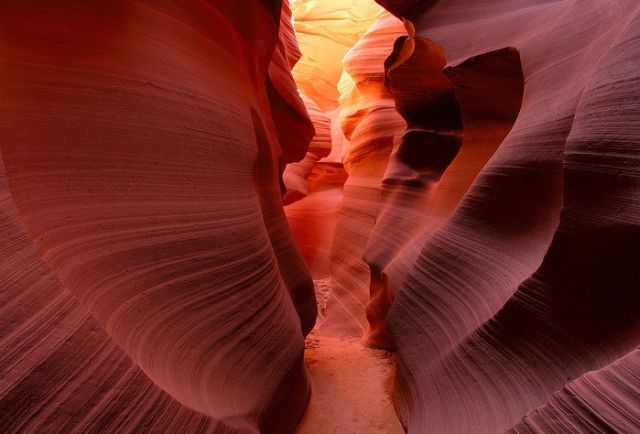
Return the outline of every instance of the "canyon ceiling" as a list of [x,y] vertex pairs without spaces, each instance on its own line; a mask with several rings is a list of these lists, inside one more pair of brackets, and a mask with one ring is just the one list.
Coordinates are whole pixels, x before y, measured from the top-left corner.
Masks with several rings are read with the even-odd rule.
[[640,433],[640,4],[635,0],[356,0],[176,0],[6,0],[0,8],[0,432],[15,433],[397,433]]

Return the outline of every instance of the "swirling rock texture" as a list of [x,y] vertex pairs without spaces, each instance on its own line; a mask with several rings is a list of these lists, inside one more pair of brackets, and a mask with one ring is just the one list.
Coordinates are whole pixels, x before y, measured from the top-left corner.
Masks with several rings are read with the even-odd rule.
[[0,432],[155,432],[280,433],[303,433],[435,433],[640,432],[640,75],[640,5],[634,0],[448,0],[313,1],[245,1],[91,1],[20,0],[0,3],[0,210],[0,343]]
[[284,163],[303,156],[314,131],[288,71],[292,58],[285,25],[279,28],[281,2],[88,2],[35,1],[1,3],[0,63],[3,175],[2,356],[2,432],[141,432],[290,432],[304,412],[310,389],[303,365],[304,335],[314,326],[316,308],[312,282],[288,228],[280,202],[280,171]]
[[[381,2],[386,8],[415,24],[416,36],[397,44],[387,72],[390,87],[409,126],[431,111],[417,104],[426,98],[414,90],[415,83],[403,79],[402,66],[425,71],[421,86],[431,90],[436,81],[428,66],[436,45],[447,55],[448,75],[461,111],[463,129],[461,149],[451,166],[461,159],[469,143],[483,158],[490,157],[447,218],[424,238],[417,236],[410,247],[385,270],[395,297],[385,320],[399,354],[394,403],[409,432],[496,432],[511,428],[516,432],[635,432],[640,429],[639,367],[634,351],[640,340],[640,269],[637,262],[640,237],[638,158],[640,79],[635,68],[639,58],[640,8],[636,2],[614,1],[583,2],[555,1],[427,2]],[[411,141],[406,133],[401,146],[422,166],[443,167],[445,141],[430,135]],[[455,175],[446,170],[436,188]],[[521,92],[518,117],[512,112]],[[438,114],[431,114],[426,124],[437,122]],[[437,124],[428,130],[439,133]]]

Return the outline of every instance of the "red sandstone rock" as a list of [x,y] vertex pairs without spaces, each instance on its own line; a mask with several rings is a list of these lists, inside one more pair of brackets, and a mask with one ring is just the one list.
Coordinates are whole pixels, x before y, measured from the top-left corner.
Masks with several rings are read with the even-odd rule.
[[331,119],[308,97],[302,95],[302,99],[314,125],[315,131],[315,135],[308,145],[307,153],[301,161],[288,164],[283,174],[283,180],[287,191],[283,199],[283,205],[287,205],[296,201],[304,197],[308,194],[308,183],[307,179],[311,173],[315,165],[321,158],[326,157],[330,154],[332,145],[331,126]]
[[[21,300],[2,308],[14,313],[14,323],[3,323],[3,340],[28,335],[49,324],[51,336],[27,339],[3,361],[2,413],[8,430],[63,432],[67,426],[82,430],[145,431],[287,432],[293,428],[302,415],[310,391],[302,363],[303,337],[316,321],[311,279],[288,229],[280,202],[279,172],[281,155],[304,155],[313,129],[285,67],[290,53],[278,44],[279,3],[236,3],[81,2],[70,5],[57,2],[29,1],[1,5],[2,152],[13,200],[37,250],[53,273],[49,275],[35,253],[6,253],[4,279],[20,279],[3,298]],[[7,236],[19,239],[27,252],[33,247],[18,223],[9,223]],[[282,121],[291,132],[306,131],[306,136],[284,141]],[[35,296],[52,298],[37,304],[29,300]],[[88,319],[78,301],[97,319]],[[130,359],[110,342],[114,341]]]
[[[319,322],[307,343],[307,363],[314,381],[335,380],[315,385],[318,399],[305,417],[301,432],[397,430],[383,380],[365,377],[390,368],[357,343],[397,350],[394,401],[401,421],[410,433],[640,432],[640,228],[640,76],[640,8],[634,0],[558,1],[379,0],[396,18],[371,1],[345,2],[297,0],[293,6],[294,24],[287,2],[60,2],[38,0],[0,4],[0,108],[3,139],[0,145],[0,289],[0,430],[10,432],[291,432],[301,418],[311,391],[302,359],[305,335]],[[342,408],[385,415],[382,420],[334,416]],[[317,424],[332,414],[331,426]]]
[[396,38],[405,32],[401,21],[388,14],[383,14],[347,55],[344,60],[345,73],[340,84],[341,124],[346,137],[349,141],[343,160],[346,173],[350,175],[344,185],[342,206],[336,225],[330,259],[332,276],[337,284],[328,299],[324,320],[320,324],[320,330],[327,335],[357,337],[361,336],[367,325],[365,311],[369,298],[369,269],[362,257],[379,208],[380,194],[379,188],[396,135],[404,129],[405,123],[396,111],[391,97],[384,86],[384,61]]
[[[452,68],[446,72],[454,83],[463,114],[464,138],[460,155],[466,148],[468,131],[477,136],[476,123],[489,139],[504,137],[509,122],[493,126],[501,117],[482,116],[494,95],[512,107],[517,100],[518,74],[513,62],[517,50],[524,83],[521,109],[511,129],[448,219],[426,238],[417,236],[404,261],[397,257],[386,271],[397,296],[387,318],[400,357],[395,403],[409,432],[495,432],[509,428],[538,406],[546,406],[516,430],[541,427],[540,417],[559,405],[557,399],[545,405],[555,391],[589,371],[602,368],[637,347],[639,331],[638,266],[638,176],[637,121],[640,83],[633,69],[638,57],[638,6],[633,2],[602,2],[602,8],[595,4],[496,1],[487,6],[454,1],[440,2],[420,15],[404,15],[415,22],[418,37],[427,37],[442,47]],[[607,409],[600,404],[586,404],[605,414],[573,413],[573,423],[555,415],[548,424],[586,432],[594,419],[619,432],[635,426],[640,416],[637,396],[627,395]],[[593,403],[615,388],[638,389],[638,365],[632,357],[623,364],[634,373],[616,378],[612,386],[590,391],[582,385],[579,399]],[[506,122],[515,116],[496,107]],[[491,148],[482,144],[484,156]],[[441,184],[450,177],[445,170]],[[501,92],[499,80],[507,81]]]

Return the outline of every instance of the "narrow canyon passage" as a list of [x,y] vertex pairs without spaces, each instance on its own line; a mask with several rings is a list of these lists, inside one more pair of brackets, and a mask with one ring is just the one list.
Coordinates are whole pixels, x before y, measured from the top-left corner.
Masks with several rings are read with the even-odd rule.
[[[394,354],[386,350],[367,348],[362,337],[325,335],[319,327],[313,330],[305,341],[305,365],[310,377],[312,391],[311,398],[304,416],[295,432],[299,434],[344,433],[404,433],[394,409],[391,397],[394,363]],[[320,325],[330,303],[341,303],[331,297],[337,284],[331,275],[330,259],[331,243],[342,201],[342,184],[346,178],[341,166],[319,164],[309,179],[308,197],[285,207],[288,219],[302,249],[309,254],[306,258],[312,272],[317,301]]]
[[[528,10],[502,4],[504,16],[469,9],[463,20],[471,33],[483,28],[486,40],[462,42],[458,33],[449,29],[447,19],[460,20],[461,5],[403,6],[401,2],[385,4],[400,17],[419,16],[421,29],[382,10],[337,63],[334,41],[346,42],[338,26],[352,17],[341,9],[301,2],[292,5],[302,57],[293,72],[317,131],[304,163],[284,171],[289,194],[284,207],[293,233],[314,279],[319,315],[310,339],[320,347],[305,351],[314,393],[300,428],[301,432],[354,432],[394,432],[400,429],[387,404],[388,370],[376,362],[376,348],[397,349],[398,366],[392,379],[394,406],[409,433],[489,433],[511,428],[515,432],[564,431],[566,425],[578,432],[618,429],[625,433],[640,429],[638,416],[613,418],[561,416],[547,420],[551,411],[563,413],[573,392],[595,413],[603,407],[579,389],[599,378],[608,378],[606,387],[624,388],[629,380],[614,365],[635,363],[640,323],[637,298],[638,274],[631,258],[638,231],[622,229],[628,242],[610,234],[589,243],[580,234],[587,226],[594,235],[600,231],[586,215],[570,221],[564,213],[589,196],[575,195],[570,155],[580,124],[582,83],[599,79],[579,67],[588,57],[569,62],[557,61],[542,46],[562,48],[557,41],[580,45],[545,18],[570,11],[569,4],[540,4],[530,26],[520,25]],[[620,36],[630,21],[612,11],[609,32],[584,46],[595,53]],[[640,407],[639,393],[633,387],[610,404],[621,412]],[[600,341],[575,311],[608,324]],[[584,280],[571,261],[593,264],[593,282]],[[602,254],[619,241],[618,266],[608,265]],[[594,309],[604,290],[615,292],[599,314]],[[518,416],[547,401],[555,390],[550,402],[517,423]],[[584,244],[589,252],[585,257],[567,248]],[[351,360],[360,360],[361,371],[350,373]],[[529,378],[533,386],[523,387],[520,378]]]
[[636,0],[208,0],[191,1],[125,0],[0,0],[0,416],[0,433],[371,434],[453,434],[640,433],[640,3]]
[[[300,89],[313,98],[303,97],[317,132],[306,155],[315,152],[321,161],[308,163],[308,167],[288,167],[283,177],[288,191],[285,201],[285,212],[294,235],[312,275],[318,307],[317,325],[305,341],[305,365],[309,374],[312,392],[310,402],[296,433],[301,434],[360,433],[383,434],[404,432],[393,406],[391,394],[393,381],[394,357],[388,350],[371,348],[367,344],[368,329],[365,308],[368,303],[368,267],[362,258],[368,233],[374,220],[384,162],[393,146],[393,132],[404,127],[398,116],[393,124],[384,127],[393,129],[383,138],[371,135],[368,130],[349,135],[349,146],[341,125],[375,122],[385,125],[389,120],[361,113],[349,114],[344,108],[350,103],[357,111],[370,110],[375,106],[388,112],[393,112],[393,102],[383,87],[385,47],[389,51],[396,36],[405,31],[399,20],[387,14],[383,26],[371,27],[382,10],[373,3],[360,1],[349,8],[339,8],[337,1],[321,6],[308,3],[305,8],[293,3],[294,24],[303,57],[294,68],[294,76]],[[372,48],[381,43],[376,57],[366,59],[370,64],[367,81],[376,76],[371,85],[366,85],[369,96],[360,96],[357,82],[363,79],[356,70],[345,69],[341,56],[362,59],[362,52]],[[365,152],[364,162],[371,173],[359,171],[370,178],[367,184],[359,180],[357,167],[345,168],[345,161],[355,161],[354,157],[343,157],[351,143]],[[357,222],[349,214],[355,200],[361,200],[370,211],[357,217]],[[368,24],[353,28],[358,13],[362,13]],[[330,24],[323,24],[328,15],[337,19]],[[341,47],[331,46],[331,41],[341,41]],[[373,140],[385,141],[376,145]]]
[[[519,54],[514,48],[487,53],[445,71],[446,57],[441,48],[426,39],[414,38],[413,27],[380,10],[374,22],[346,53],[342,62],[309,68],[304,50],[311,59],[322,59],[325,47],[314,47],[310,34],[297,35],[303,54],[293,71],[299,85],[332,109],[323,111],[310,97],[302,95],[317,133],[304,160],[287,167],[283,177],[286,185],[285,214],[313,279],[318,308],[316,326],[306,340],[305,363],[311,379],[312,396],[298,432],[331,433],[345,432],[390,433],[403,431],[392,402],[395,345],[384,323],[393,292],[384,271],[392,251],[397,255],[421,232],[426,237],[451,214],[471,183],[512,127],[521,106],[523,83]],[[322,78],[313,75],[332,67],[341,69],[337,101],[324,94],[319,99],[317,89],[307,85]],[[311,16],[312,8],[305,10],[304,26],[293,25],[307,32],[325,16]],[[415,53],[401,60],[403,49],[398,43],[404,41]],[[422,95],[418,104],[400,97],[406,93]],[[427,80],[415,80],[416,71],[426,76]],[[349,31],[335,23],[333,32]],[[331,35],[311,33],[317,39],[325,39]]]

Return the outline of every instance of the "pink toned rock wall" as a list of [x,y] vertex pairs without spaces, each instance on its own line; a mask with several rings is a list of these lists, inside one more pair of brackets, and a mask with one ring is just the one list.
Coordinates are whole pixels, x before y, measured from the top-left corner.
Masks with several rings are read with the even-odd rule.
[[[640,86],[634,66],[638,58],[638,5],[634,2],[492,2],[481,6],[462,1],[440,2],[419,12],[391,8],[416,24],[415,56],[422,56],[417,47],[429,40],[443,48],[450,69],[444,70],[454,84],[464,126],[460,158],[468,143],[468,131],[476,148],[479,133],[499,144],[449,217],[425,239],[416,238],[412,262],[408,267],[397,258],[387,271],[396,296],[386,320],[397,348],[399,359],[395,397],[398,412],[409,432],[496,432],[514,427],[515,431],[562,432],[637,431],[639,395],[615,390],[637,390],[639,368],[632,355],[619,361],[632,373],[619,376],[618,360],[637,347],[639,334],[638,201],[638,101]],[[515,118],[505,108],[516,102],[518,75],[513,63],[518,57],[523,81],[521,108]],[[500,119],[515,121],[503,141],[497,127]],[[425,139],[419,145],[427,155],[437,143]],[[398,108],[413,101],[398,91]],[[391,89],[405,85],[388,72]],[[584,401],[586,410],[572,411],[570,407]],[[604,406],[602,395],[610,393],[612,401]],[[439,185],[455,174],[445,171]],[[495,108],[495,99],[505,103]]]
[[0,3],[0,345],[0,433],[125,432],[156,433],[449,433],[640,432],[640,78],[640,7],[635,0],[487,0],[360,0],[349,3],[331,0],[162,2],[125,0],[81,2],[30,0]]
[[[281,4],[253,2],[244,6],[232,1],[209,3],[105,2],[5,2],[0,8],[2,18],[1,45],[3,194],[6,217],[3,248],[3,316],[2,401],[3,431],[62,432],[68,429],[121,432],[157,431],[290,432],[304,412],[310,391],[303,365],[303,337],[314,325],[316,308],[312,282],[288,228],[280,202],[280,161],[303,156],[314,131],[288,71],[286,43],[278,37]],[[293,136],[281,137],[284,118]]]

